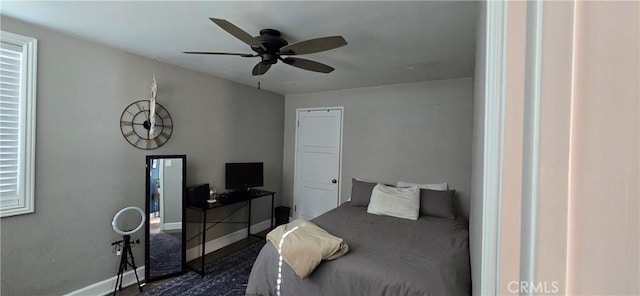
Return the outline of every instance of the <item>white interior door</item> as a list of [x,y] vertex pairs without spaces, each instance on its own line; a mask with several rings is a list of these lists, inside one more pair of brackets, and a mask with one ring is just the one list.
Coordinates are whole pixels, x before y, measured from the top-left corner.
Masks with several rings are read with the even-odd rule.
[[295,170],[294,185],[294,209],[295,217],[308,220],[312,219],[338,206],[339,200],[342,129],[342,108],[324,108],[322,109],[298,109],[297,114]]

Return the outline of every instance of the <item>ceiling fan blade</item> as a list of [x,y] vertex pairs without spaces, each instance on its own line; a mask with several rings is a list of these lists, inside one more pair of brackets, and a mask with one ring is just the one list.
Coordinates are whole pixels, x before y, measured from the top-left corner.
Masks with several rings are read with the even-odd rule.
[[294,58],[288,57],[280,60],[284,61],[283,62],[292,66],[307,70],[323,73],[328,73],[333,72],[334,68],[324,64],[317,62],[309,60],[298,58]]
[[265,50],[266,49],[259,41],[243,30],[231,23],[226,20],[222,19],[210,18],[210,20],[235,37],[252,47],[259,47]]
[[218,52],[198,52],[190,51],[186,51],[182,53],[189,54],[198,54],[217,55],[231,55],[245,57],[255,57],[259,55],[250,54],[236,53]]
[[325,37],[307,40],[294,43],[280,48],[280,53],[287,55],[294,55],[307,54],[319,52],[328,50],[336,48],[343,46],[347,44],[346,40],[341,36],[332,36],[328,37]]
[[253,76],[262,75],[268,71],[270,69],[271,65],[271,64],[259,62],[254,68],[253,67],[252,74]]

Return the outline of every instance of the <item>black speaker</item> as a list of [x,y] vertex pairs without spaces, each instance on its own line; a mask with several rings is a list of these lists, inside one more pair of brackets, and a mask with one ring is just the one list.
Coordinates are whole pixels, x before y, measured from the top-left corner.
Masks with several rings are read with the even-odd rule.
[[278,226],[284,224],[289,223],[290,209],[290,207],[280,206],[275,208],[275,212],[276,226]]

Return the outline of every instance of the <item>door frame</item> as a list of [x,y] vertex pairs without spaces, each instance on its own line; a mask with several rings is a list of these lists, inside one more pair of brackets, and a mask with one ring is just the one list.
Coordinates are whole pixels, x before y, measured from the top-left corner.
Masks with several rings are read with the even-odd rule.
[[336,206],[340,205],[342,194],[342,179],[341,181],[342,173],[343,137],[344,133],[344,106],[335,106],[333,107],[324,107],[302,108],[296,108],[296,115],[294,137],[294,156],[293,179],[293,213],[292,217],[298,218],[297,206],[298,202],[298,197],[296,193],[297,181],[297,170],[298,148],[298,138],[299,116],[300,111],[310,111],[333,110],[341,110],[340,119],[341,119],[340,126],[340,138],[338,162],[338,174],[337,178],[338,182],[338,193]]
[[[507,39],[509,5],[509,1],[485,1],[480,5],[486,5],[485,17],[486,35],[477,37],[486,39],[484,60],[486,64],[484,86],[484,120],[483,124],[484,144],[482,187],[482,195],[483,205],[481,211],[482,232],[480,245],[481,251],[480,266],[471,269],[480,271],[479,286],[479,295],[497,295],[501,293],[501,262],[503,253],[500,247],[501,231],[504,222],[502,215],[503,191],[503,173],[505,112],[507,79],[506,74],[507,60],[506,56],[509,43]],[[522,202],[521,209],[514,209],[521,213],[521,232],[520,243],[521,253],[518,257],[520,268],[519,280],[533,283],[534,277],[537,237],[536,233],[537,219],[537,205],[539,137],[541,57],[543,12],[543,1],[538,0],[527,3],[527,35],[527,60],[526,79],[531,79],[525,91],[525,103],[523,111],[527,115],[525,119],[528,123],[524,128],[523,141]]]
[[164,191],[164,159],[157,159],[158,167],[158,178],[160,179],[160,183],[161,183],[159,187],[160,199],[158,203],[159,210],[158,210],[160,217],[160,221],[159,223],[161,231],[165,231],[164,222],[164,216],[165,218],[164,209],[164,200],[165,196]]

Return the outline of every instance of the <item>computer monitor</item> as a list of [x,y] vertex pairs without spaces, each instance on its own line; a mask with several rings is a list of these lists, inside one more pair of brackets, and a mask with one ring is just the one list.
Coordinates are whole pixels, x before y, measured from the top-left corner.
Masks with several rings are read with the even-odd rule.
[[247,163],[226,163],[225,178],[225,188],[231,190],[248,190],[254,187],[264,186],[263,181],[263,162],[249,162]]

